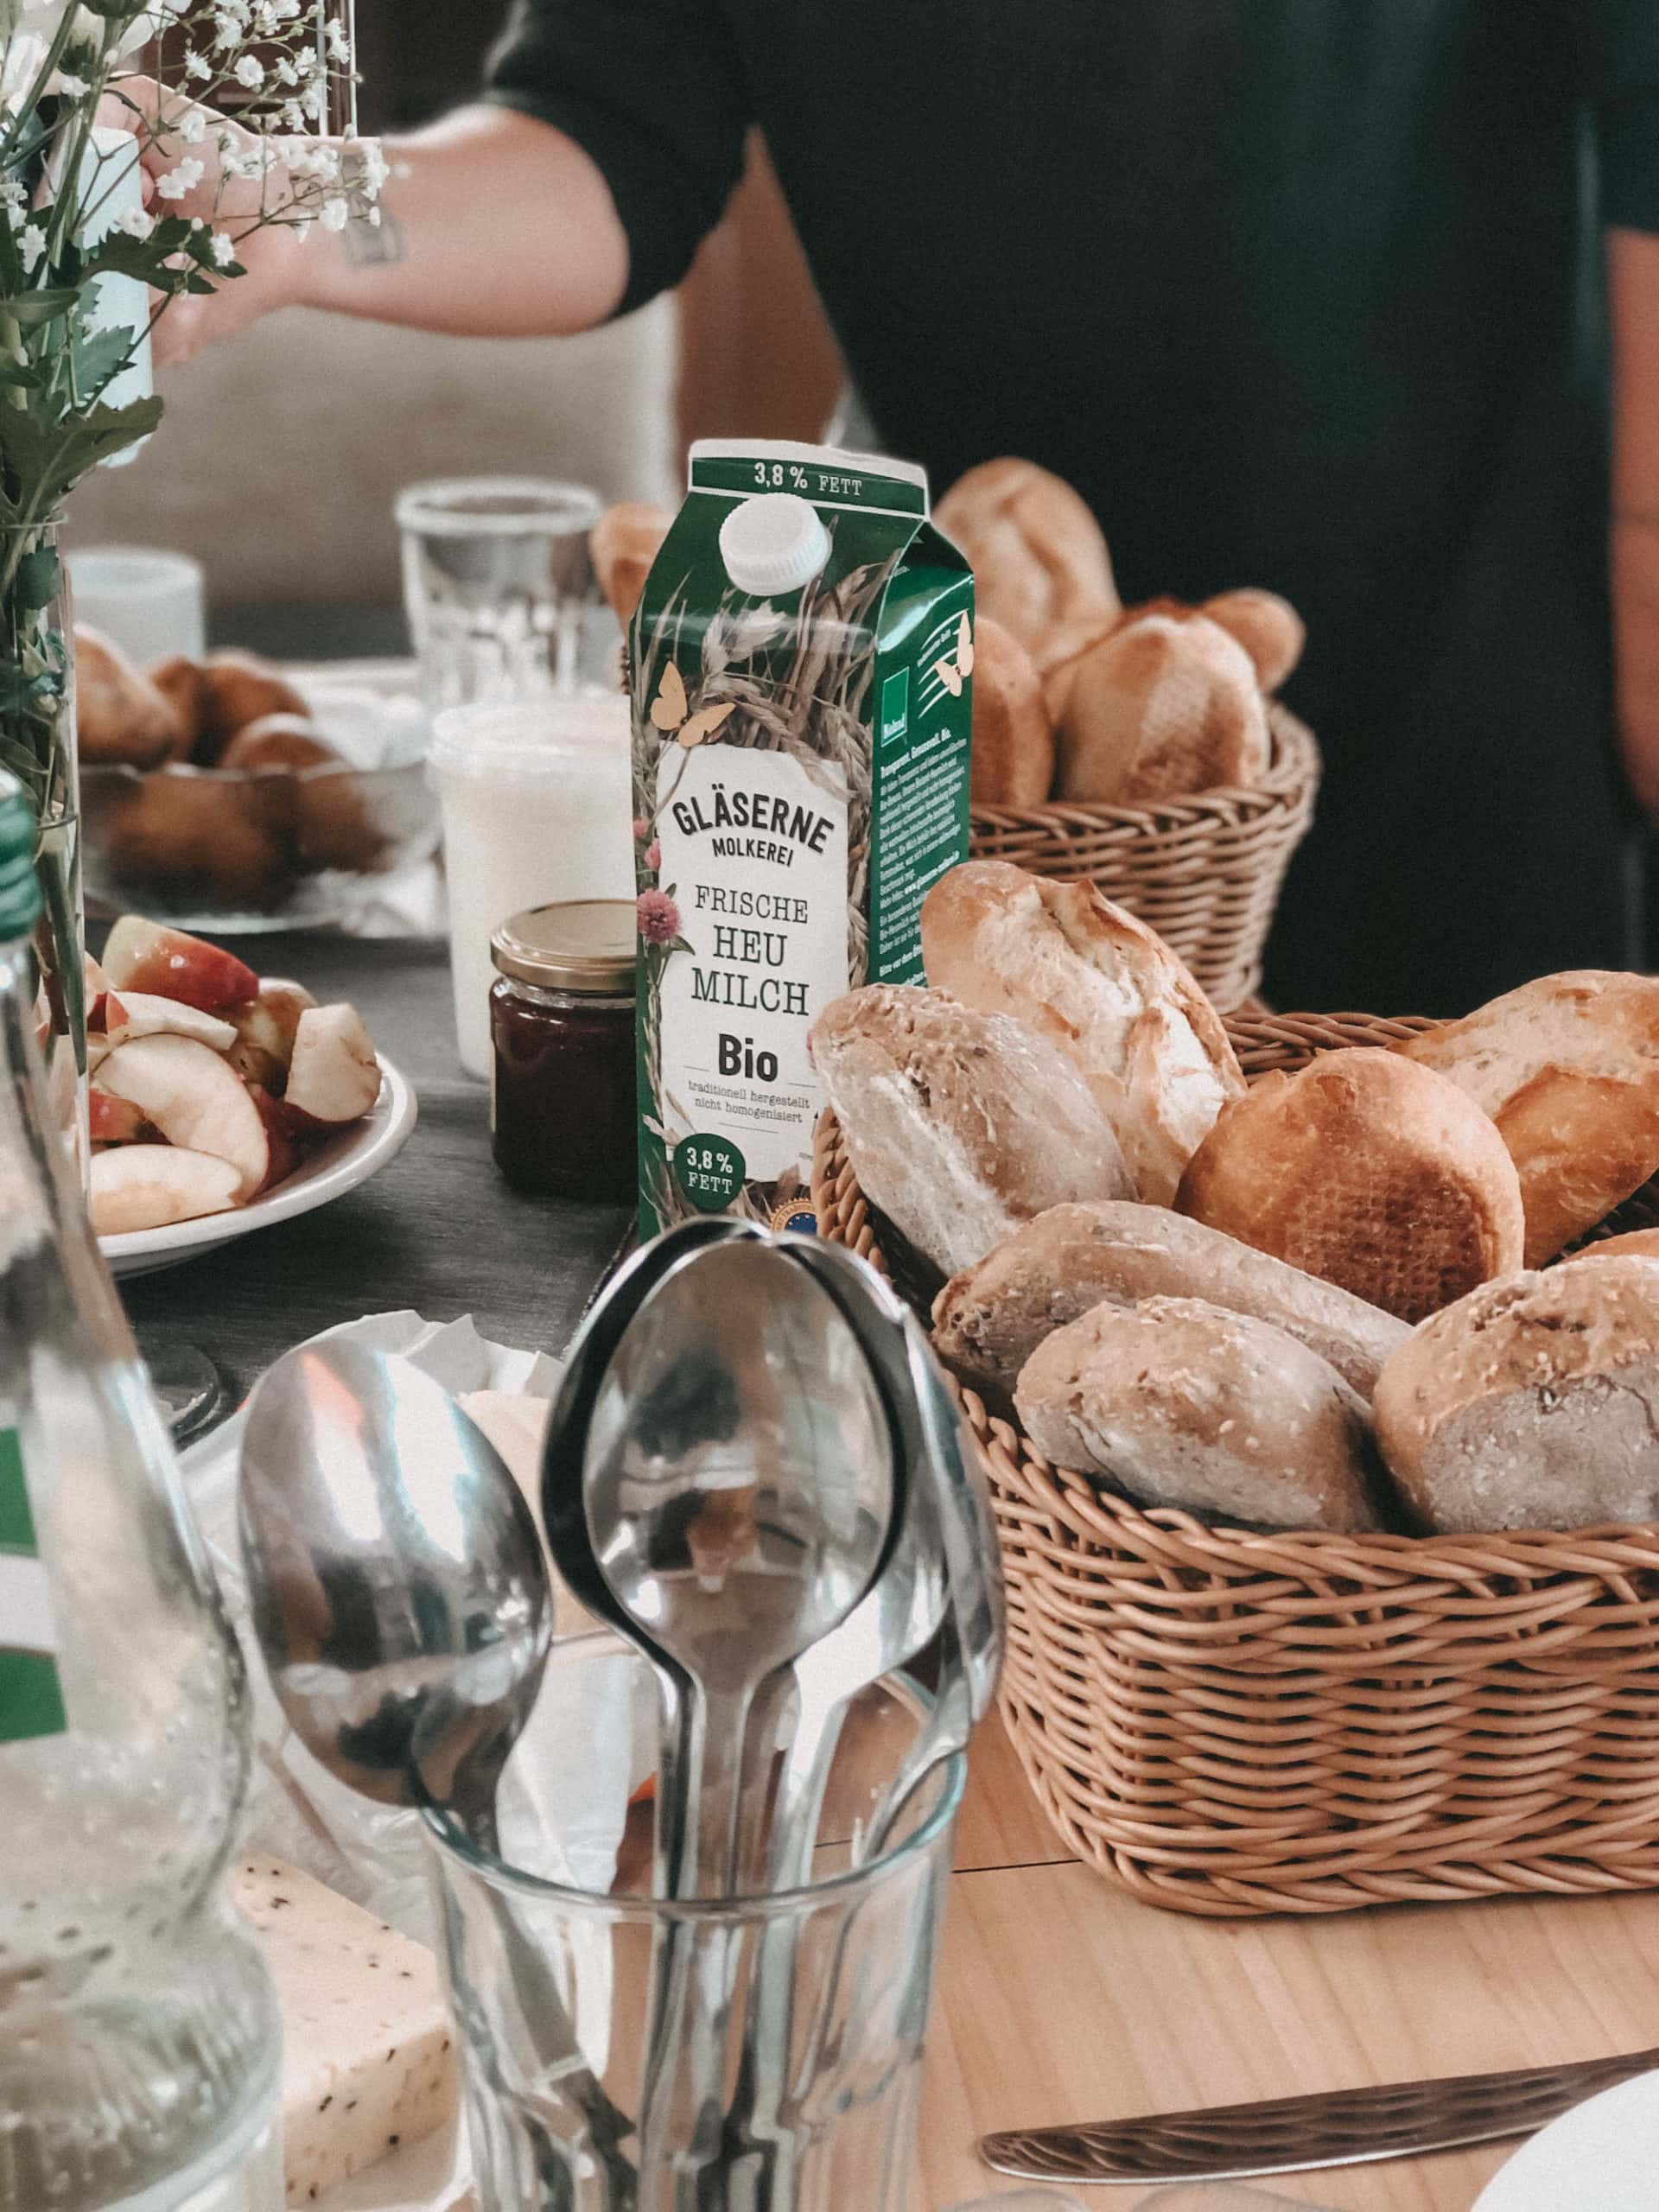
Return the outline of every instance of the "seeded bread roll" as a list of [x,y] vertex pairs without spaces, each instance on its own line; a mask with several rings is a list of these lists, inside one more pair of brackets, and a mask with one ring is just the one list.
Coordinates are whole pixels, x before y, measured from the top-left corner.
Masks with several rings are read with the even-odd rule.
[[1058,740],[1057,797],[1065,800],[1135,804],[1215,788],[1255,785],[1266,769],[1270,747],[1266,712],[1255,665],[1238,639],[1195,610],[1160,603],[1135,613],[1048,679],[1047,696]]
[[1569,1529],[1659,1520],[1659,1262],[1638,1256],[1586,1256],[1555,1269],[1519,1273],[1482,1287],[1425,1323],[1384,1367],[1373,1400],[1378,1440],[1399,1488],[1427,1525],[1450,1534],[1531,1528]]
[[605,510],[589,534],[589,552],[601,590],[625,631],[628,628],[650,569],[674,518],[664,510],[648,502],[622,502]]
[[1494,1121],[1518,1168],[1526,1216],[1525,1264],[1535,1268],[1605,1217],[1659,1168],[1659,978],[1592,969],[1544,976],[1503,995],[1460,1020],[1441,1025],[1394,1048],[1404,1057],[1436,1070],[1464,1089]]
[[1056,1206],[1027,1224],[983,1260],[948,1283],[933,1306],[933,1343],[941,1357],[965,1383],[1001,1403],[1010,1395],[1020,1370],[1046,1337],[1102,1303],[1127,1306],[1154,1296],[1192,1297],[1277,1326],[1327,1361],[1362,1397],[1368,1397],[1384,1360],[1410,1336],[1407,1325],[1346,1292],[1198,1222],[1160,1208],[1124,1202],[1091,1201]]
[[1366,1471],[1367,1417],[1362,1401],[1325,1361],[1273,1325],[1193,1298],[1153,1298],[1129,1308],[1103,1304],[1046,1338],[1019,1375],[1014,1400],[1026,1433],[1054,1464],[1112,1479],[1138,1503],[1266,1526],[1357,1532],[1379,1527]]
[[1515,1166],[1489,1117],[1448,1079],[1381,1049],[1350,1048],[1323,1053],[1295,1074],[1271,1073],[1230,1103],[1187,1166],[1177,1198],[1179,1211],[1335,1284],[1408,1322],[1416,1322],[1484,1281],[1520,1265],[1523,1230],[1520,1186]]
[[1125,1196],[1133,1185],[1116,1136],[1082,1079],[1059,1054],[1010,1020],[981,1015],[938,992],[877,984],[852,992],[828,1007],[814,1025],[810,1041],[813,1061],[842,1124],[848,1154],[864,1192],[925,1256],[948,1274],[972,1264],[1027,1218],[1068,1198]]
[[970,795],[976,805],[1029,807],[1047,801],[1054,773],[1055,744],[1039,679],[1027,652],[1009,631],[982,613],[975,624]]
[[1117,1135],[1137,1187],[1129,1194],[1155,1205],[1172,1200],[1183,1168],[1227,1099],[1243,1092],[1244,1081],[1218,1015],[1179,958],[1143,924],[1085,882],[1061,884],[997,861],[976,861],[952,870],[929,892],[920,915],[924,958],[929,982],[985,1014],[1010,1015],[1058,1047],[1082,1073]]
[[1050,658],[1066,658],[1084,639],[1115,621],[1121,609],[1105,540],[1090,507],[1068,484],[1031,461],[1003,457],[970,468],[938,502],[933,516],[938,528],[957,546],[975,571],[976,607],[1014,634],[1041,670]]

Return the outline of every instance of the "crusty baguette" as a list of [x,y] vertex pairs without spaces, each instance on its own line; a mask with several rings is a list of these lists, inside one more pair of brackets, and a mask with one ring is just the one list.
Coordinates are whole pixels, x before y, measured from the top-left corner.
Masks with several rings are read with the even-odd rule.
[[1270,747],[1266,712],[1254,664],[1237,639],[1194,610],[1160,603],[1134,613],[1048,680],[1058,740],[1057,798],[1080,802],[1141,804],[1216,788],[1255,785],[1266,768]]
[[1115,1481],[1136,1502],[1265,1526],[1357,1532],[1381,1525],[1366,1479],[1367,1416],[1362,1401],[1325,1360],[1272,1325],[1193,1299],[1154,1298],[1129,1308],[1103,1304],[1046,1338],[1021,1370],[1015,1390],[1016,1408],[1030,1440],[1053,1463]]
[[1373,1399],[1378,1439],[1395,1482],[1427,1526],[1452,1534],[1528,1528],[1568,1529],[1659,1519],[1659,1263],[1644,1257],[1585,1255],[1563,1267],[1516,1274],[1484,1286],[1426,1322],[1385,1365]]
[[1055,741],[1039,680],[1028,653],[1010,632],[988,615],[980,614],[975,626],[970,794],[975,804],[1020,808],[1041,804],[1048,798],[1054,774]]
[[1410,1335],[1407,1325],[1338,1287],[1167,1209],[1119,1201],[1089,1201],[1058,1205],[1029,1221],[983,1260],[948,1283],[933,1306],[933,1342],[941,1357],[963,1381],[999,1403],[1011,1395],[1018,1373],[1045,1337],[1102,1303],[1132,1305],[1153,1296],[1194,1297],[1279,1327],[1326,1360],[1362,1397],[1368,1397],[1384,1360]]
[[1245,648],[1255,667],[1258,683],[1265,694],[1277,691],[1300,662],[1306,641],[1306,628],[1300,615],[1288,601],[1275,593],[1246,587],[1217,594],[1202,602],[1198,611],[1229,632]]
[[1059,1053],[1012,1020],[976,1014],[941,993],[880,984],[855,990],[829,1006],[813,1025],[812,1058],[840,1121],[849,1159],[863,1191],[923,1255],[947,1274],[973,1263],[1029,1217],[1071,1197],[1128,1195],[1133,1185],[1116,1136],[1085,1084]]
[[1271,1073],[1228,1105],[1186,1168],[1177,1201],[1179,1211],[1344,1288],[1407,1321],[1415,1322],[1485,1281],[1520,1265],[1522,1240],[1522,1195],[1515,1166],[1489,1117],[1447,1078],[1382,1049],[1347,1048],[1320,1054],[1295,1074]]
[[1462,1020],[1441,1025],[1394,1048],[1402,1055],[1446,1076],[1468,1092],[1495,1122],[1519,1170],[1526,1217],[1526,1264],[1536,1267],[1599,1221],[1659,1169],[1659,978],[1591,969],[1546,976],[1497,998]]
[[977,608],[1009,630],[1041,668],[1052,654],[1068,655],[1085,635],[1096,634],[1122,611],[1105,540],[1088,504],[1065,481],[1031,461],[1005,456],[969,469],[936,505],[935,524],[961,550],[975,571]]
[[601,514],[589,535],[589,550],[597,582],[624,630],[628,629],[648,574],[674,518],[665,511],[648,502],[629,501],[613,505]]
[[1006,862],[964,863],[941,879],[923,903],[920,933],[928,981],[983,1013],[1011,1015],[1059,1047],[1084,1075],[1117,1133],[1141,1199],[1162,1205],[1172,1199],[1184,1166],[1226,1100],[1243,1090],[1243,1077],[1218,1016],[1187,970],[1160,938],[1085,881],[1066,884],[1033,876]]

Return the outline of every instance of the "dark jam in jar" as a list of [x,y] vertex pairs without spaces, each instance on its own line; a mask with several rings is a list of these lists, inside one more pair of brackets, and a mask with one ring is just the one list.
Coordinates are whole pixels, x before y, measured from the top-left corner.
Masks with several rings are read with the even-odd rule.
[[529,1191],[597,1201],[632,1202],[637,1181],[634,996],[636,917],[631,900],[561,902],[518,913],[493,934],[491,951],[498,976],[490,993],[493,1054],[492,1128],[494,1159],[511,1184]]

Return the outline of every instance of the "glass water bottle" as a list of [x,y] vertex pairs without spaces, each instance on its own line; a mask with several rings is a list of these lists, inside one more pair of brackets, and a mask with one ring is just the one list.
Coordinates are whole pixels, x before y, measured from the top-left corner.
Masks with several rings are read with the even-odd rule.
[[16,781],[0,774],[0,2212],[278,2212],[283,2198],[276,2107],[280,2031],[269,1975],[225,1888],[250,1755],[245,1679],[173,1457],[65,1152],[46,1115],[29,941],[37,911],[31,812]]

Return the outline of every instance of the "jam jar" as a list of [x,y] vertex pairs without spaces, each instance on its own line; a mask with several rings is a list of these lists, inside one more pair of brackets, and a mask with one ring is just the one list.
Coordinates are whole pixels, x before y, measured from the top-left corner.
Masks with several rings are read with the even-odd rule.
[[511,1184],[528,1191],[596,1201],[631,1202],[638,1185],[634,1011],[637,925],[632,900],[563,901],[521,912],[493,932],[490,950],[498,975],[489,995],[493,1048],[492,1137],[495,1160]]

